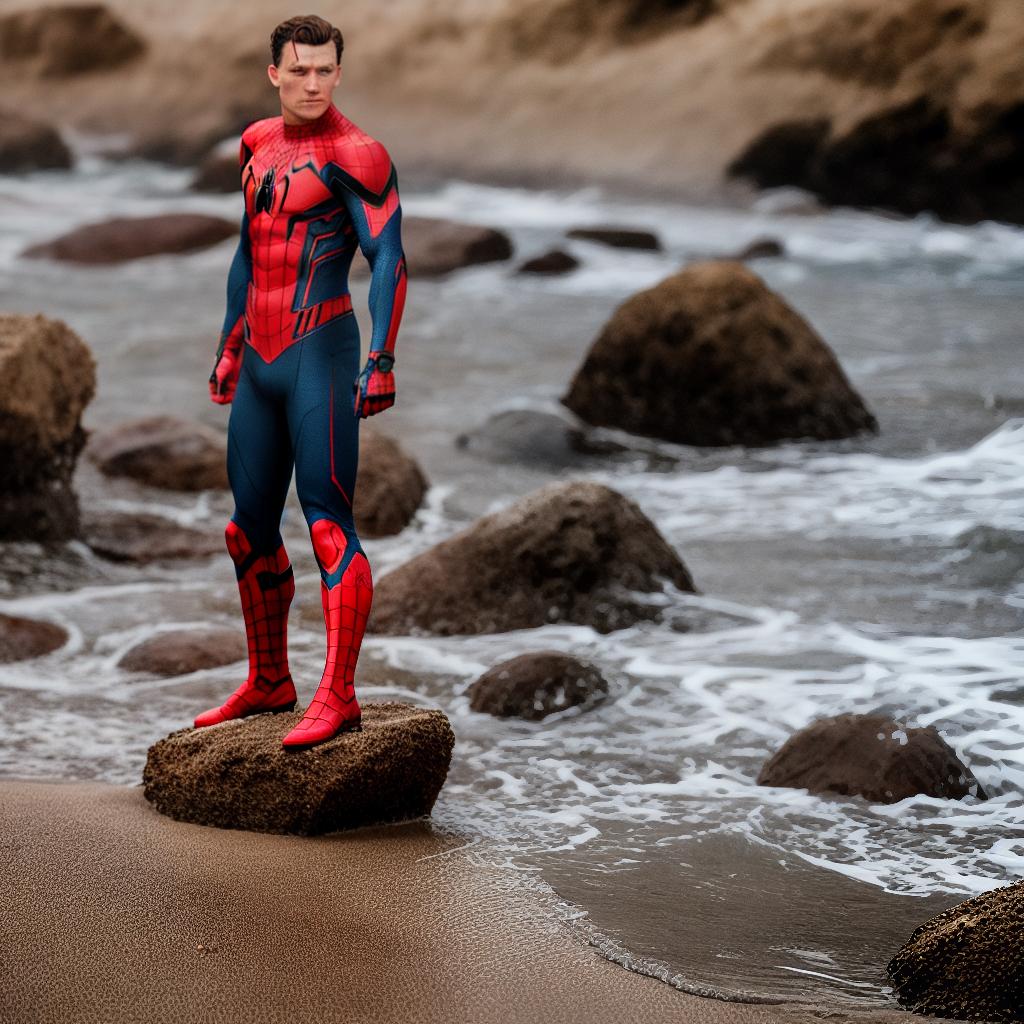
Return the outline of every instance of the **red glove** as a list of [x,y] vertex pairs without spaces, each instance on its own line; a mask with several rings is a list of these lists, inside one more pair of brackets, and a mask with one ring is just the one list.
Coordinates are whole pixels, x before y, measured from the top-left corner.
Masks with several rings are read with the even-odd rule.
[[396,395],[396,385],[393,371],[394,357],[389,351],[376,352],[371,351],[365,367],[353,384],[354,400],[354,412],[357,417],[367,417],[383,411],[394,404]]
[[229,404],[233,400],[242,364],[242,355],[241,331],[236,330],[227,336],[222,336],[215,360],[214,367],[209,379],[210,400],[218,404]]

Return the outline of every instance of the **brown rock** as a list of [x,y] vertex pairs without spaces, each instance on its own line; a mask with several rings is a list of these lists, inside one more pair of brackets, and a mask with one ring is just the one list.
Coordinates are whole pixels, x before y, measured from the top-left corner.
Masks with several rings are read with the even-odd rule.
[[578,622],[606,632],[658,614],[634,594],[662,592],[664,579],[687,591],[694,591],[692,579],[678,556],[634,503],[607,487],[589,482],[572,481],[544,486],[503,511],[483,517],[466,530],[419,555],[385,576],[376,584],[369,629],[378,633],[474,634],[534,627],[555,621]]
[[579,57],[581,50],[591,47],[603,50],[642,42],[663,33],[697,25],[735,0],[553,0],[536,0],[522,7],[517,6],[515,14],[499,20],[493,31],[494,42],[501,49],[509,49],[522,58],[534,59],[540,57],[554,63],[562,63]]
[[172,521],[154,514],[105,512],[86,515],[83,529],[85,542],[96,554],[113,561],[143,564],[153,562],[207,557],[224,551],[224,538],[176,524]]
[[593,226],[570,229],[566,234],[568,238],[601,243],[612,247],[652,251],[660,251],[662,247],[656,235],[650,231],[612,226]]
[[411,278],[439,276],[467,266],[509,259],[512,255],[512,245],[507,235],[497,229],[433,218],[409,216],[402,220],[402,241]]
[[108,476],[126,476],[148,485],[171,490],[198,491],[209,489],[224,489],[228,487],[225,442],[223,435],[205,425],[168,416],[161,415],[125,422],[91,435],[85,454]]
[[238,153],[222,154],[216,150],[205,157],[199,167],[190,187],[197,191],[211,193],[233,193],[240,190],[240,171]]
[[1,111],[0,116],[0,173],[15,173],[47,168],[71,168],[73,156],[56,129],[46,123],[25,118],[11,111]]
[[49,653],[63,646],[68,641],[68,635],[64,629],[52,623],[10,616],[0,613],[0,664],[39,657]]
[[528,260],[521,264],[518,269],[518,273],[529,274],[554,275],[570,272],[579,266],[579,262],[575,257],[560,250],[552,250]]
[[627,300],[617,309],[596,340],[562,400],[574,412],[588,422],[691,445],[766,445],[793,438],[839,439],[878,425],[850,384],[831,350],[810,326],[746,266],[735,262],[714,261],[696,264]]
[[964,43],[985,30],[986,22],[985,5],[969,0],[897,0],[883,6],[825,5],[805,11],[795,23],[795,28],[770,47],[759,63],[763,68],[774,70],[816,71],[835,79],[856,81],[876,88],[893,86],[909,67],[943,47],[961,51]]
[[90,71],[115,69],[146,51],[145,42],[102,4],[67,4],[63,5],[47,5],[6,15],[0,18],[0,57],[5,63],[25,66],[35,75],[50,77],[66,77]]
[[443,712],[391,702],[362,705],[362,732],[348,732],[308,749],[287,750],[280,740],[302,717],[301,711],[260,715],[199,729],[177,731],[150,747],[143,775],[145,797],[161,812],[179,820],[219,827],[278,833],[314,835],[376,823],[401,820],[429,814],[446,778],[455,737]]
[[793,735],[763,766],[756,782],[760,785],[806,789],[813,793],[833,793],[862,796],[873,802],[894,803],[916,794],[955,799],[971,794],[988,799],[981,786],[934,727],[918,728],[903,726],[881,714],[845,714],[818,720]]
[[972,897],[920,925],[888,964],[887,971],[897,1001],[907,1009],[930,1016],[975,1021],[1018,1022],[1024,1019],[1024,944],[1020,941],[1024,930],[1024,880]]
[[85,343],[61,321],[47,318],[0,314],[0,380],[4,381],[0,402],[0,539],[62,540],[78,534],[80,512],[70,479],[85,438],[80,419],[95,390],[95,361]]
[[237,631],[217,628],[187,630],[174,630],[157,634],[132,647],[118,662],[118,667],[126,671],[146,673],[166,677],[188,674],[197,671],[233,663],[248,658],[245,637]]
[[411,520],[420,506],[429,484],[417,462],[402,449],[394,440],[364,426],[360,434],[360,448],[354,508],[356,528],[361,537],[375,538],[399,534]]
[[542,651],[523,654],[495,665],[476,680],[468,690],[471,710],[501,717],[516,717],[535,721],[573,706],[591,703],[608,692],[608,684],[600,672],[592,665],[558,651]]
[[239,232],[238,225],[222,218],[199,214],[180,213],[134,218],[117,218],[84,226],[53,240],[29,248],[23,255],[34,258],[47,258],[85,264],[99,264],[119,262],[160,254],[177,254],[207,248]]

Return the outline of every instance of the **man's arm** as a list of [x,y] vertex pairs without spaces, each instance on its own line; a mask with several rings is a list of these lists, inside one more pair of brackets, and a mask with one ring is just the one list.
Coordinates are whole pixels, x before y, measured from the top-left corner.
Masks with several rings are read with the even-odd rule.
[[372,164],[371,171],[362,175],[364,181],[339,167],[331,177],[331,190],[346,207],[351,217],[360,247],[371,269],[369,299],[372,327],[369,356],[366,365],[354,384],[355,395],[354,408],[357,416],[369,416],[390,407],[395,401],[394,358],[397,336],[404,307],[407,284],[406,264],[401,241],[401,211],[395,171],[383,146],[376,142],[368,149]]
[[[234,396],[243,356],[244,328],[244,318],[249,284],[252,278],[252,265],[247,213],[243,212],[240,231],[240,240],[228,273],[226,314],[209,383],[211,399],[218,404],[229,404]],[[243,135],[239,156],[240,170],[244,169],[251,155],[251,151]]]

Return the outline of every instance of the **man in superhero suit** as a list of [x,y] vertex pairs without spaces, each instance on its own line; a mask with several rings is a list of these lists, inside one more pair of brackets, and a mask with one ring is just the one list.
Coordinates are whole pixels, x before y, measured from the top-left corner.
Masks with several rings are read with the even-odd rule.
[[[272,33],[270,79],[279,92],[282,115],[249,125],[241,138],[240,169],[245,203],[240,242],[229,272],[226,316],[209,386],[213,402],[232,403],[228,435],[228,471],[236,508],[226,528],[227,547],[236,569],[249,650],[249,676],[222,705],[197,716],[199,728],[256,713],[293,710],[297,699],[287,659],[287,615],[295,587],[279,529],[292,471],[321,575],[321,596],[327,632],[327,659],[321,682],[300,723],[283,738],[285,748],[306,747],[360,726],[360,711],[354,690],[354,671],[373,593],[370,568],[355,531],[352,504],[357,469],[359,420],[389,408],[395,401],[394,349],[406,291],[406,274],[400,234],[401,215],[395,172],[385,148],[335,109],[331,95],[341,75],[342,34],[323,19],[311,16],[289,19]],[[372,334],[367,362],[360,373],[360,340],[348,287],[348,272],[358,244],[370,265]]]

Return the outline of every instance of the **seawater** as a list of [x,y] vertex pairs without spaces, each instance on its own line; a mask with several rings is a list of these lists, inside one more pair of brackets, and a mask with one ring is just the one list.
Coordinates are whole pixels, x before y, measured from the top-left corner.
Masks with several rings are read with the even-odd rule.
[[[770,193],[748,208],[708,208],[638,200],[589,189],[564,194],[458,183],[419,188],[411,174],[402,194],[406,212],[493,224],[511,234],[517,259],[430,281],[413,280],[398,351],[399,404],[375,421],[420,460],[432,484],[425,505],[400,537],[365,543],[376,576],[551,479],[597,479],[635,500],[689,565],[701,595],[665,593],[663,619],[605,635],[571,624],[482,637],[366,639],[360,667],[360,696],[442,707],[457,732],[456,756],[433,818],[469,836],[478,853],[555,889],[567,920],[608,956],[685,988],[758,999],[835,997],[868,1006],[887,1003],[883,964],[917,923],[959,900],[1024,877],[1024,382],[1019,360],[1024,230],[989,222],[969,227],[845,210],[819,211],[795,193]],[[762,235],[781,240],[787,255],[751,265],[825,337],[881,424],[879,435],[760,449],[694,449],[608,432],[628,453],[558,466],[500,460],[454,442],[505,408],[552,410],[597,332],[619,302],[692,260],[731,253]],[[45,659],[0,666],[0,773],[138,783],[148,746],[235,687],[238,666],[160,681],[118,670],[120,656],[152,633],[194,624],[240,625],[230,561],[140,568],[107,563],[76,542],[55,553],[27,543],[0,547],[0,610],[58,621],[72,639]],[[112,163],[84,149],[75,170],[0,179],[0,309],[64,318],[98,358],[99,391],[85,418],[92,429],[160,411],[226,426],[226,411],[207,402],[206,381],[223,312],[224,281],[234,242],[189,256],[157,257],[115,267],[76,268],[19,257],[26,246],[103,217],[186,210],[238,217],[239,198],[190,194],[187,173],[137,161]],[[882,710],[910,726],[935,725],[977,776],[989,800],[915,797],[890,806],[756,786],[758,769],[790,734],[821,715]],[[612,684],[606,702],[529,724],[470,713],[466,688],[496,660],[552,646],[595,662]],[[227,494],[173,495],[101,478],[83,459],[76,481],[86,510],[156,511],[184,524],[219,532],[232,509]],[[293,495],[283,525],[298,576],[290,653],[301,693],[311,696],[324,656],[316,569]],[[610,221],[657,230],[663,252],[628,252],[564,239],[566,228]],[[549,280],[516,276],[514,264],[557,244],[582,260],[578,272]],[[366,343],[366,280],[353,290]]]

